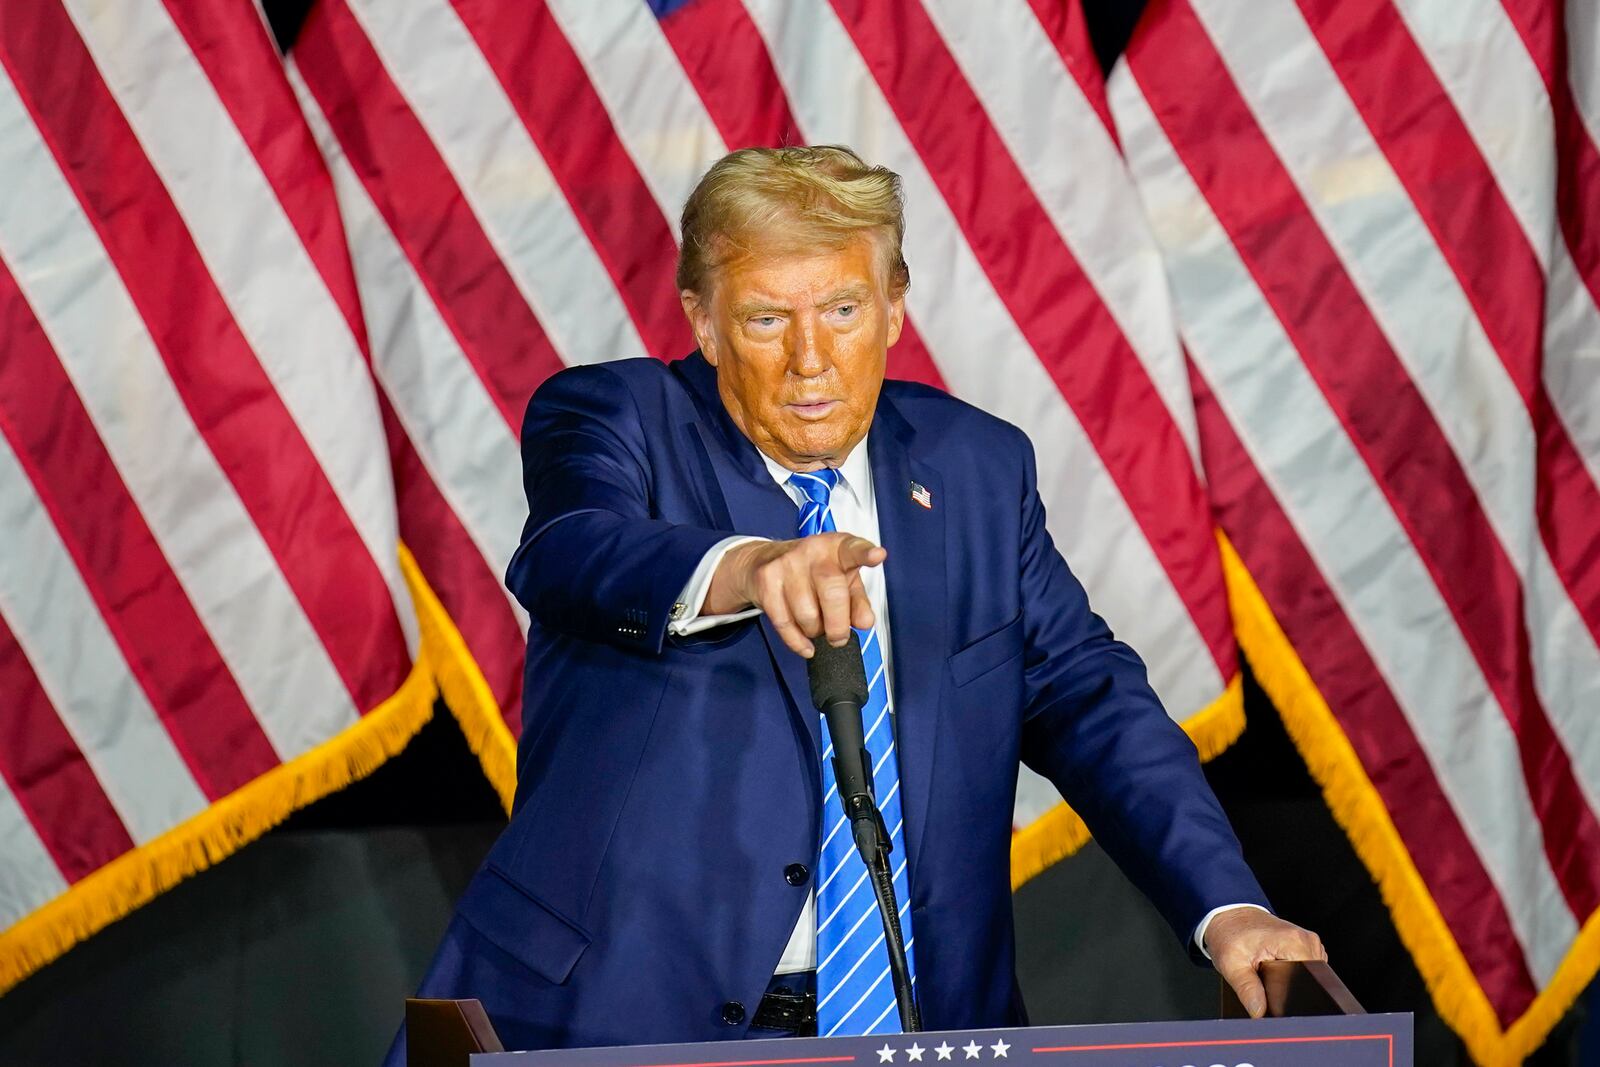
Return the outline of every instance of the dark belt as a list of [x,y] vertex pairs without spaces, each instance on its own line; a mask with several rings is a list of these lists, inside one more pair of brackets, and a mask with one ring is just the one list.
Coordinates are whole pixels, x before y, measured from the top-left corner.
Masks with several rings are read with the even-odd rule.
[[801,1037],[816,1036],[816,999],[814,991],[814,972],[776,976],[760,1002],[751,1020],[751,1028],[777,1031]]

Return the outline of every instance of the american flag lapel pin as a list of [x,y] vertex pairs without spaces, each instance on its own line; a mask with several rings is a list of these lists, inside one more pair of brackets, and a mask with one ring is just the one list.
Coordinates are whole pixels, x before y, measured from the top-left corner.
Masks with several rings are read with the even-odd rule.
[[914,481],[910,483],[910,495],[912,500],[924,508],[931,510],[932,506],[931,492],[925,487]]

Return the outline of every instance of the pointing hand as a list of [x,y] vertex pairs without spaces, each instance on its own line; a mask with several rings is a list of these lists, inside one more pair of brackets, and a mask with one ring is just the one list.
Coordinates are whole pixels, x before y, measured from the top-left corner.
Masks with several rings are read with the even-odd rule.
[[888,552],[883,548],[853,534],[830,532],[792,540],[751,542],[734,547],[724,556],[715,573],[702,611],[708,614],[728,614],[754,605],[765,613],[786,645],[806,659],[814,655],[813,638],[825,635],[832,645],[841,646],[848,641],[851,627],[869,628],[875,621],[860,573],[862,567],[881,565]]

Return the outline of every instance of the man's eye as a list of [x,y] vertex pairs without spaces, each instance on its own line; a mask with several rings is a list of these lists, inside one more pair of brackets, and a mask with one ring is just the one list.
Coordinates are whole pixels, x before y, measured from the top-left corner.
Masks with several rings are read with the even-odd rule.
[[840,305],[836,310],[842,318],[850,318],[855,316],[860,306],[853,304]]
[[756,316],[751,321],[753,325],[764,328],[769,328],[776,325],[778,321],[776,316],[767,315],[765,316]]

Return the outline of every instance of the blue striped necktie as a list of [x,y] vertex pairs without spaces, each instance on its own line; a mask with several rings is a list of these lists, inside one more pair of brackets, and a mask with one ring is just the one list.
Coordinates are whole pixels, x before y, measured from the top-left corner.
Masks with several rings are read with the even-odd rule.
[[[857,850],[840,804],[831,761],[833,751],[825,719],[821,725],[823,806],[821,824],[824,828],[817,866],[817,1004],[819,1036],[901,1032],[884,933],[868,871]],[[891,837],[894,884],[910,970],[915,975],[909,914],[910,897],[893,721],[881,644],[876,627],[856,632],[860,640],[870,695],[862,711],[867,744],[873,763],[874,793]],[[788,481],[806,497],[799,514],[799,533],[802,537],[835,530],[829,499],[839,477],[836,470],[825,468],[815,472],[793,474]]]

